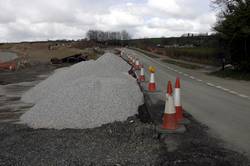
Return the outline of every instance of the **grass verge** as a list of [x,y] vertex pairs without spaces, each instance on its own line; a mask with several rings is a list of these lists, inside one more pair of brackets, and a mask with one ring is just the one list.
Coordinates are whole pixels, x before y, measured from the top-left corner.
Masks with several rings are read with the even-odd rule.
[[197,65],[189,64],[176,61],[167,59],[162,60],[163,62],[173,64],[184,68],[191,69],[200,69],[201,67]]
[[148,51],[143,51],[143,50],[131,47],[130,49],[132,49],[142,53],[150,57],[151,58],[160,58],[152,54],[147,52]]
[[223,78],[229,78],[237,80],[243,80],[250,81],[250,73],[243,72],[235,70],[229,69],[224,69],[226,70],[221,70],[210,73],[208,74],[211,75]]

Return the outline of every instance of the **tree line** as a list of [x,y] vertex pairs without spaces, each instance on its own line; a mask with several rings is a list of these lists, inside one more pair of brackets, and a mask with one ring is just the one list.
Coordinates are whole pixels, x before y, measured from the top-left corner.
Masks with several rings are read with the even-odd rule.
[[218,20],[214,28],[218,35],[220,43],[222,49],[225,50],[224,54],[228,56],[225,57],[230,60],[230,61],[238,70],[250,72],[250,57],[249,53],[250,47],[250,0],[212,0],[215,7],[221,11],[218,16]]
[[123,40],[127,40],[131,39],[131,37],[129,33],[127,31],[123,30],[119,32],[120,31],[115,32],[115,31],[113,32],[109,31],[93,30],[89,30],[86,35],[86,37],[90,40],[101,42],[106,41]]

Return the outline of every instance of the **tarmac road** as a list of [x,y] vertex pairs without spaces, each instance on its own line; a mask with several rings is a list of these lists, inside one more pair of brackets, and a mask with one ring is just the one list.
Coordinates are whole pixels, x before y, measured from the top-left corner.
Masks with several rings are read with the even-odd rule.
[[[158,90],[163,91],[162,98],[164,98],[168,80],[172,80],[173,85],[177,75],[181,78],[182,98],[182,104],[185,110],[194,116],[197,120],[206,125],[210,128],[210,134],[225,141],[225,146],[244,153],[250,158],[250,97],[236,91],[235,87],[226,88],[222,86],[224,82],[218,83],[219,78],[215,83],[210,81],[215,79],[214,77],[209,80],[205,80],[192,75],[192,72],[183,68],[163,62],[156,58],[151,58],[139,52],[128,49],[124,49],[125,53],[138,57],[146,70],[151,65],[156,67],[157,71],[155,77]],[[146,79],[149,79],[149,73],[145,72]],[[246,92],[247,95],[250,92]]]

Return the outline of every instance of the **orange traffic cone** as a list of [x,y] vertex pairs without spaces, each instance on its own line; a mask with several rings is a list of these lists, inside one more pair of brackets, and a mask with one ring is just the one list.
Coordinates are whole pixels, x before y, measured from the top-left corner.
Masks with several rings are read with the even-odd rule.
[[141,65],[141,69],[139,79],[140,82],[144,82],[145,80],[144,69],[143,65]]
[[128,56],[128,60],[129,64],[132,64],[132,57],[130,56]]
[[135,63],[135,60],[132,56],[132,64],[134,67]]
[[168,81],[168,86],[167,90],[166,99],[165,108],[163,118],[163,123],[160,127],[159,125],[158,131],[163,134],[166,133],[182,133],[186,130],[184,126],[177,123],[176,114],[174,103],[174,100],[172,94],[173,93],[171,81]]
[[175,101],[176,117],[178,122],[182,120],[183,120],[183,112],[181,102],[181,92],[180,85],[180,81],[179,77],[177,77],[175,85],[175,96],[174,94],[175,100],[173,101]]
[[176,79],[175,88],[175,92],[174,99],[175,103],[176,115],[177,122],[180,124],[188,124],[191,122],[188,119],[184,118],[183,114],[183,110],[181,102],[181,92],[180,83],[180,79],[178,76]]
[[178,128],[177,124],[176,113],[174,106],[174,100],[172,94],[173,93],[172,90],[172,85],[170,80],[168,83],[168,87],[166,96],[167,98],[165,108],[163,119],[163,123],[162,127],[163,129],[167,129],[174,130]]
[[135,64],[135,69],[138,70],[140,69],[140,64],[138,59],[136,59]]
[[150,76],[150,80],[148,86],[148,91],[151,92],[155,92],[156,90],[155,75],[154,76],[155,72],[155,68],[150,66],[149,68]]

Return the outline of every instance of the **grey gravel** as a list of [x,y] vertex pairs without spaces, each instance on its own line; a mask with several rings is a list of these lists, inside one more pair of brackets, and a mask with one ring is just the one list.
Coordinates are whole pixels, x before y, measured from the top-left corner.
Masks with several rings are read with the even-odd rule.
[[[0,165],[23,165],[27,166],[32,165],[38,165],[44,166],[51,165],[158,165],[161,156],[165,150],[159,140],[154,135],[156,134],[153,126],[149,124],[144,124],[134,117],[132,117],[124,122],[116,122],[93,129],[85,129],[81,130],[73,129],[56,130],[52,129],[43,129],[35,130],[23,125],[4,124],[0,126]],[[129,123],[132,119],[135,123]]]

